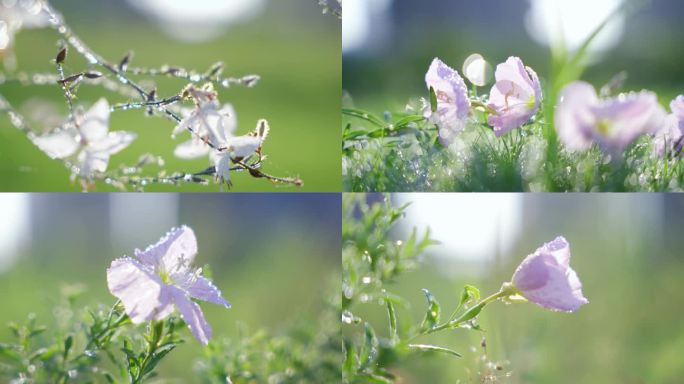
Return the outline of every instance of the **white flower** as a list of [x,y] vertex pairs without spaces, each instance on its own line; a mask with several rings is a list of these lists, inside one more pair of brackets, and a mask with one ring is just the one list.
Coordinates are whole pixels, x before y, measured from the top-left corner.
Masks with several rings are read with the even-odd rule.
[[48,15],[43,10],[43,5],[41,1],[37,0],[6,0],[0,2],[0,51],[11,47],[15,34],[22,28],[40,28],[48,25]]
[[[230,169],[233,161],[239,161],[250,156],[259,150],[268,134],[269,130],[268,122],[262,119],[258,121],[255,131],[249,134],[240,136],[233,136],[237,126],[237,122],[234,110],[231,104],[225,104],[220,110],[216,110],[217,104],[199,103],[198,107],[192,112],[185,112],[186,117],[180,125],[189,120],[191,124],[195,126],[196,135],[190,140],[178,145],[174,151],[175,156],[184,159],[192,159],[208,155],[216,168],[216,178],[222,183],[230,184]],[[204,140],[211,142],[215,149],[212,149]],[[173,133],[178,133],[178,126]],[[187,125],[180,129],[186,129]]]
[[77,124],[70,122],[63,126],[60,131],[37,137],[33,140],[36,145],[53,159],[65,159],[78,152],[77,161],[81,177],[88,178],[97,172],[105,172],[107,168],[109,157],[127,147],[136,137],[134,133],[122,131],[108,132],[110,108],[106,99],[102,98],[91,107]]

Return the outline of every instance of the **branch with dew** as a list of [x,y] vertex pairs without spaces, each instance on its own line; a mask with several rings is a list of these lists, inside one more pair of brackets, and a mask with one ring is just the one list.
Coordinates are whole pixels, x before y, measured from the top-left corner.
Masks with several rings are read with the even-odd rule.
[[[164,65],[157,68],[132,67],[132,51],[117,62],[109,61],[89,47],[86,42],[73,31],[64,18],[47,0],[33,0],[30,8],[23,2],[2,6],[14,11],[11,15],[21,21],[29,17],[40,17],[41,23],[36,26],[50,26],[60,35],[59,48],[54,60],[56,74],[17,72],[0,73],[0,84],[13,83],[29,86],[60,86],[69,112],[63,125],[41,134],[29,125],[28,120],[17,111],[4,96],[0,93],[0,111],[9,116],[11,124],[22,131],[40,149],[53,159],[62,161],[74,180],[78,179],[85,191],[94,189],[96,180],[123,190],[130,188],[141,190],[152,184],[165,184],[178,185],[185,183],[208,185],[211,176],[222,185],[232,186],[231,172],[246,173],[252,177],[267,180],[275,184],[299,186],[304,184],[300,178],[275,176],[262,169],[265,159],[264,144],[269,128],[267,120],[260,120],[255,131],[240,136],[236,135],[235,113],[229,104],[220,105],[216,89],[225,89],[237,85],[251,88],[259,82],[259,76],[252,74],[236,77],[222,75],[225,65],[221,62],[214,63],[205,71],[190,70],[179,66]],[[211,166],[195,172],[181,171],[170,172],[164,169],[165,162],[160,156],[144,154],[135,165],[123,165],[113,170],[107,170],[110,156],[123,150],[135,140],[138,135],[123,131],[109,132],[109,114],[140,109],[147,116],[155,116],[170,120],[175,124],[172,137],[186,131],[192,136],[193,146],[180,144],[173,154],[182,159],[189,159],[208,154]],[[79,89],[83,85],[99,87],[126,97],[129,101],[110,106],[104,98],[84,113],[79,105],[75,103]],[[159,95],[152,81],[153,77],[167,77],[188,82],[175,94],[164,97]],[[65,65],[73,54],[83,57],[88,63],[84,70],[67,74]],[[160,168],[155,174],[149,175],[152,164]],[[145,82],[132,78],[146,77]],[[192,108],[183,107],[187,103],[192,103]],[[225,113],[229,106],[232,114]]]

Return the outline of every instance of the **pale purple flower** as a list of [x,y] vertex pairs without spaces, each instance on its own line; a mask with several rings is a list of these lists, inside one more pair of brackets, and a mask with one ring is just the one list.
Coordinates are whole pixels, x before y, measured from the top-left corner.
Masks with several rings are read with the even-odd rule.
[[647,91],[635,93],[622,94],[612,98],[604,99],[599,99],[593,86],[585,82],[577,81],[566,86],[562,91],[555,115],[555,124],[560,139],[569,150],[586,150],[595,142],[609,152],[621,151],[640,136],[644,134],[652,134],[662,127],[665,116],[665,111],[658,103],[655,93]]
[[197,244],[194,232],[187,225],[170,231],[155,244],[148,247],[143,251],[135,249],[135,258],[125,257],[114,260],[107,272],[107,280],[109,291],[122,302],[126,313],[134,324],[152,320],[162,320],[177,309],[195,337],[201,344],[206,345],[211,337],[212,331],[199,306],[193,299],[211,302],[230,309],[230,304],[223,298],[219,289],[209,280],[201,276],[202,271],[190,266],[197,253]]
[[500,136],[528,122],[538,111],[542,98],[541,86],[537,74],[530,67],[525,67],[520,58],[516,57],[509,57],[506,62],[497,65],[495,76],[496,81],[490,92],[489,105],[493,110],[487,121],[494,129],[495,135]]
[[467,88],[464,81],[457,71],[449,67],[439,59],[435,58],[432,62],[426,74],[425,79],[427,87],[434,90],[437,102],[436,110],[432,112],[430,102],[426,103],[424,110],[424,116],[437,126],[440,141],[445,147],[449,146],[457,134],[461,132],[465,127],[467,118],[470,111],[470,101],[468,95]]
[[670,156],[677,156],[681,154],[684,143],[684,96],[680,95],[676,99],[672,101],[670,105],[672,113],[666,117],[663,127],[656,133],[654,140],[654,151],[659,156],[663,156],[667,154]]
[[110,107],[106,99],[102,98],[97,102],[82,116],[77,116],[74,121],[67,122],[61,129],[55,132],[33,138],[33,142],[50,157],[54,159],[65,159],[77,153],[76,161],[81,177],[88,178],[98,172],[106,172],[110,156],[124,149],[137,137],[135,133],[123,131],[109,132],[109,125]]
[[517,292],[528,300],[542,307],[557,311],[574,312],[589,301],[582,295],[582,285],[576,273],[569,265],[571,255],[569,245],[565,238],[559,236],[551,242],[547,243],[525,258],[513,275],[512,282]]

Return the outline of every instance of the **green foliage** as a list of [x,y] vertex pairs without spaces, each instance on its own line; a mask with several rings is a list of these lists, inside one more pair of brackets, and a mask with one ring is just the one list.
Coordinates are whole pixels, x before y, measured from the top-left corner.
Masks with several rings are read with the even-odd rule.
[[103,307],[93,310],[88,309],[76,310],[74,298],[70,298],[54,312],[60,314],[57,323],[69,324],[63,328],[57,325],[53,327],[38,326],[35,315],[29,315],[27,320],[23,325],[9,324],[16,339],[14,343],[0,344],[0,376],[8,380],[18,379],[22,382],[33,383],[53,382],[58,383],[81,382],[118,382],[141,383],[144,379],[154,377],[157,364],[182,341],[176,331],[183,322],[174,316],[162,322],[156,322],[148,328],[149,334],[141,337],[129,327],[130,321],[118,302],[108,310]]
[[[596,145],[590,151],[573,153],[563,149],[548,152],[552,142],[558,148],[555,130],[548,130],[543,108],[538,119],[500,138],[496,137],[480,116],[462,133],[448,149],[437,144],[437,131],[431,123],[418,120],[418,115],[400,115],[399,119],[379,125],[372,113],[359,110],[345,110],[343,154],[343,176],[346,190],[359,192],[366,191],[675,191],[680,191],[684,185],[684,168],[681,157],[660,158],[652,154],[652,139],[644,136],[627,148],[622,158],[604,153]],[[389,119],[394,115],[386,112]]]
[[[403,216],[406,206],[395,208],[386,195],[380,201],[372,204],[367,201],[379,195],[349,194],[343,196],[343,252],[342,325],[344,356],[343,383],[393,383],[397,378],[397,373],[393,370],[415,354],[432,353],[443,354],[453,357],[462,357],[459,352],[448,347],[422,343],[414,343],[415,340],[439,331],[461,328],[482,331],[475,320],[485,305],[501,297],[503,293],[499,292],[481,301],[478,289],[470,285],[465,286],[453,314],[446,322],[440,323],[442,308],[435,296],[427,289],[422,290],[428,302],[422,322],[414,324],[408,312],[409,304],[407,300],[390,292],[389,287],[404,273],[416,268],[424,251],[436,242],[430,238],[428,231],[421,235],[414,229],[406,241],[394,241],[391,230]],[[359,316],[375,304],[379,304],[387,312],[387,338],[377,325],[373,325],[373,319]]]
[[334,299],[325,306],[318,319],[308,319],[299,324],[288,326],[284,334],[274,335],[262,330],[251,333],[242,325],[238,339],[213,342],[204,350],[204,356],[197,364],[198,381],[204,383],[294,383],[337,382],[341,375],[342,352],[340,348],[341,342],[338,324],[339,299]]

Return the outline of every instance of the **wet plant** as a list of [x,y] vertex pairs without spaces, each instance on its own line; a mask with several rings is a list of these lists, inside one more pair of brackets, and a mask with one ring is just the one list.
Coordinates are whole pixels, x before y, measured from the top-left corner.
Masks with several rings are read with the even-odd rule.
[[[582,285],[576,273],[570,266],[570,246],[567,240],[560,236],[544,244],[522,261],[509,282],[504,282],[499,291],[481,298],[480,290],[472,285],[465,285],[458,296],[439,301],[428,289],[422,289],[426,299],[425,313],[421,322],[415,322],[410,315],[411,302],[390,291],[391,284],[397,282],[401,275],[420,266],[420,260],[427,248],[436,243],[427,231],[419,234],[415,228],[407,240],[395,240],[391,230],[403,218],[405,207],[394,207],[388,196],[381,196],[381,201],[369,202],[377,199],[377,194],[370,198],[363,194],[348,194],[343,197],[343,276],[341,317],[345,359],[343,367],[343,383],[391,383],[401,380],[401,367],[418,354],[428,353],[445,355],[450,358],[462,358],[462,346],[436,345],[425,341],[429,335],[444,332],[480,332],[486,365],[478,368],[480,379],[476,382],[495,382],[495,377],[506,375],[501,365],[487,360],[485,333],[478,321],[488,304],[500,301],[508,303],[530,302],[552,311],[575,312],[588,302],[582,292]],[[367,312],[373,306],[379,306],[386,313],[385,322],[382,326],[358,314]],[[451,309],[443,304],[449,301]]]
[[207,276],[208,267],[196,268],[192,266],[197,250],[197,242],[193,231],[187,225],[172,229],[156,243],[142,250],[136,249],[132,258],[126,256],[113,260],[107,271],[106,285],[116,299],[113,305],[83,306],[80,296],[85,292],[85,286],[72,286],[64,288],[64,297],[53,311],[54,319],[49,323],[30,314],[24,322],[8,324],[14,338],[0,344],[0,381],[15,383],[81,383],[85,382],[132,383],[148,382],[152,379],[167,379],[158,367],[162,361],[185,343],[200,343],[204,352],[187,365],[195,371],[194,382],[211,383],[304,383],[340,381],[342,356],[338,317],[340,303],[337,295],[330,294],[318,315],[311,318],[303,317],[294,324],[282,324],[284,329],[275,333],[238,324],[239,336],[231,339],[215,336],[198,302],[207,302],[230,308],[222,293]]
[[[223,62],[211,63],[206,70],[195,70],[173,65],[164,65],[154,68],[136,67],[132,51],[115,60],[107,59],[89,47],[86,41],[75,33],[62,15],[46,0],[20,0],[0,3],[0,49],[3,53],[5,70],[0,73],[0,84],[17,83],[27,86],[48,86],[61,88],[69,113],[61,121],[43,131],[33,126],[0,91],[0,112],[7,114],[12,125],[26,134],[27,138],[52,159],[63,162],[73,180],[79,180],[83,190],[93,190],[98,180],[121,190],[131,189],[142,190],[153,184],[178,185],[184,183],[207,184],[212,180],[230,187],[232,183],[231,173],[241,173],[277,184],[301,186],[303,181],[296,177],[279,177],[264,171],[265,143],[270,128],[266,119],[257,121],[253,130],[238,135],[236,115],[231,104],[219,102],[219,90],[235,87],[253,88],[260,79],[258,75],[225,76]],[[135,133],[110,129],[110,114],[136,110],[146,117],[169,120],[169,138],[184,134],[191,140],[177,146],[173,154],[182,160],[208,156],[210,165],[206,168],[190,171],[167,170],[162,155],[143,152],[136,163],[121,165],[113,169],[109,167],[109,157],[125,149],[138,137]],[[30,73],[19,70],[12,51],[15,34],[23,28],[36,28],[47,27],[54,29],[58,39],[53,61],[55,69],[53,73]],[[177,79],[181,85],[174,94],[162,95],[157,90],[155,78]],[[113,96],[103,97],[95,103],[83,102],[79,97],[80,89],[94,87]],[[112,104],[107,100],[115,97],[128,101]],[[84,66],[78,63],[85,60]]]
[[490,83],[489,69],[491,65],[480,55],[473,55],[466,60],[461,73],[435,57],[425,74],[426,94],[424,98],[409,101],[403,111],[386,111],[382,117],[356,107],[349,96],[343,109],[343,175],[346,190],[359,191],[681,191],[684,185],[684,169],[681,152],[684,135],[684,95],[669,101],[669,111],[659,103],[655,92],[623,90],[626,73],[618,74],[597,91],[592,85],[580,80],[587,65],[587,50],[601,30],[618,14],[634,12],[641,2],[626,2],[598,27],[576,51],[570,53],[561,46],[553,47],[551,72],[541,77],[518,57],[512,56],[496,66],[493,85],[483,92],[482,88]]

